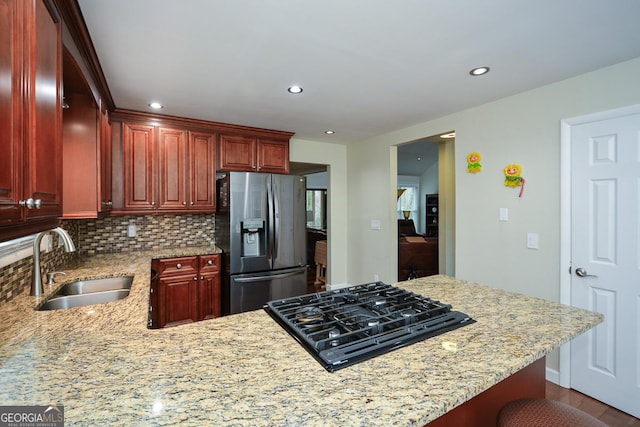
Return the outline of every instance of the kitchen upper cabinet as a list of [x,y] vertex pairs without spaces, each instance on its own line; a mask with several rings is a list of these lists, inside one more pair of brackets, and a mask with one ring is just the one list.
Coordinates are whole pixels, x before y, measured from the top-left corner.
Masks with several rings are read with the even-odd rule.
[[175,128],[124,122],[122,126],[123,139],[124,203],[123,209],[129,211],[155,210],[179,213],[180,212],[215,212],[215,134],[193,131],[183,128]]
[[62,42],[61,21],[54,7],[48,2],[40,0],[0,0],[0,41],[3,47],[0,51],[0,139],[2,146],[0,161],[0,239],[5,240],[47,229],[56,225],[58,216],[62,213],[62,115],[61,111],[62,87]]
[[215,133],[193,132],[189,132],[189,172],[190,196],[189,198],[191,206],[196,209],[205,209],[209,211],[215,210],[216,204],[216,172],[215,168],[216,162],[216,142]]
[[289,173],[289,139],[278,139],[239,135],[221,134],[219,144],[219,169],[226,171],[251,171],[269,173],[278,173],[285,174]]
[[137,210],[150,210],[155,209],[156,199],[156,147],[155,126],[131,123],[123,123],[123,158],[124,180],[124,209]]
[[24,141],[22,137],[23,124],[22,120],[24,115],[21,90],[23,77],[21,35],[23,26],[22,11],[23,3],[16,0],[0,0],[0,59],[0,144],[2,144],[2,155],[0,155],[0,226],[20,223],[23,219],[23,210],[18,203],[22,196],[22,180],[21,169]]
[[100,168],[100,178],[98,182],[98,192],[100,200],[99,212],[103,213],[107,213],[113,208],[112,193],[112,126],[106,106],[101,101],[99,113],[99,128],[100,132],[99,139],[99,159],[98,163]]
[[111,140],[109,119],[106,109],[97,106],[89,92],[74,91],[68,90],[75,85],[66,84],[67,74],[65,71],[65,101],[68,106],[63,112],[63,187],[64,193],[63,218],[97,218],[102,216],[111,209]]
[[157,274],[157,278],[152,281],[150,291],[150,306],[149,327],[154,329],[168,327],[213,318],[220,316],[220,254],[152,260],[152,268]]

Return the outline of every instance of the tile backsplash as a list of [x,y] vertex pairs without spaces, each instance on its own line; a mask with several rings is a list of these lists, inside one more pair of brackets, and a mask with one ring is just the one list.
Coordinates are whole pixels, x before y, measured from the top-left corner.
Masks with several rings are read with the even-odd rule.
[[[180,247],[214,245],[215,218],[214,214],[190,214],[183,215],[112,216],[101,219],[79,220],[68,220],[62,221],[62,227],[74,233],[74,241],[77,235],[79,255],[109,253],[128,252]],[[131,225],[135,230],[135,237],[129,237],[128,231]],[[77,226],[75,230],[70,229]]]
[[[60,266],[71,257],[106,253],[129,252],[181,247],[215,245],[215,214],[189,214],[187,215],[169,215],[117,216],[95,219],[61,220],[59,225],[70,233],[77,248],[77,253],[65,253],[62,247],[48,253],[42,253],[41,260],[42,271],[52,271]],[[30,256],[0,268],[0,306],[30,288],[32,273],[32,257]],[[130,226],[135,226],[135,237],[129,237]]]

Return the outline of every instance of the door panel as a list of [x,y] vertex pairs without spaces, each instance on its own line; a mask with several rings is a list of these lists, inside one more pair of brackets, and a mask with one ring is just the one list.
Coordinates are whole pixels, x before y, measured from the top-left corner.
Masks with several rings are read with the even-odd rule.
[[159,195],[158,208],[163,209],[183,209],[187,207],[187,173],[186,169],[187,165],[187,131],[179,129],[158,128],[158,147],[159,163],[158,167]]
[[195,208],[215,210],[216,173],[215,169],[216,161],[215,156],[216,150],[215,135],[206,133],[190,132],[189,138],[190,174],[191,178],[190,182],[191,186],[190,193],[190,206]]
[[306,265],[306,207],[305,203],[306,187],[305,177],[299,176],[290,176],[273,174],[272,179],[272,185],[274,201],[274,253],[273,268],[278,269]]
[[640,114],[575,125],[571,130],[572,186],[571,215],[571,263],[572,267],[571,302],[574,306],[603,313],[606,318],[602,324],[573,340],[571,344],[571,387],[640,418],[640,343],[640,251],[638,247],[640,240]]

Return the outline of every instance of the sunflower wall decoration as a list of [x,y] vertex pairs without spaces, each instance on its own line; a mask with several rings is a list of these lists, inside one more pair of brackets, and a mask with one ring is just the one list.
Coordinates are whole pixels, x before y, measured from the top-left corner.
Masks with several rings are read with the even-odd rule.
[[522,197],[523,192],[525,183],[525,179],[521,175],[522,171],[522,167],[518,164],[508,164],[504,169],[505,178],[504,185],[508,187],[516,187],[520,186],[521,188],[519,193],[519,197]]
[[482,170],[482,166],[479,162],[483,159],[482,158],[481,154],[477,152],[471,152],[467,157],[468,166],[467,167],[467,172],[470,173],[477,173],[481,171]]

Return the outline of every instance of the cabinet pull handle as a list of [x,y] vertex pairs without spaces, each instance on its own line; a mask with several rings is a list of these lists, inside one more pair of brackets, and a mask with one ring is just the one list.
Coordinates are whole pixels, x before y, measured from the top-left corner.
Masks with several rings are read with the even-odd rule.
[[183,264],[180,263],[176,264],[176,268],[179,269],[183,268],[182,267],[182,265]]

